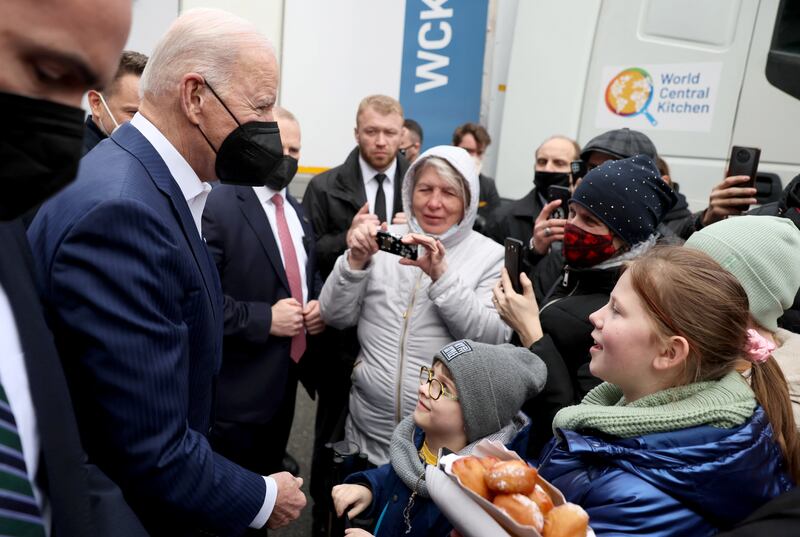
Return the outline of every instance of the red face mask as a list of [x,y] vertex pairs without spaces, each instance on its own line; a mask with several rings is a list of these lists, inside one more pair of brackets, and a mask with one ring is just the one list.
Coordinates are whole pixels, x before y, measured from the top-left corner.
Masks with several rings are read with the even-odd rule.
[[567,223],[565,227],[565,232],[562,251],[568,266],[576,268],[586,268],[595,266],[612,257],[617,251],[613,244],[613,235],[609,233],[604,235],[592,234],[573,224]]

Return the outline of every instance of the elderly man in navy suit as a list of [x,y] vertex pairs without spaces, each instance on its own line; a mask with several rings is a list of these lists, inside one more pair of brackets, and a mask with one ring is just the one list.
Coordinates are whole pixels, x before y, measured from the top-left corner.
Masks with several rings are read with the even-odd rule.
[[[322,286],[314,261],[314,233],[301,205],[283,188],[222,185],[211,191],[203,216],[203,233],[219,271],[224,295],[225,336],[223,346],[223,363],[217,387],[217,408],[216,421],[211,438],[215,450],[251,470],[265,474],[273,473],[281,469],[293,419],[299,364],[306,346],[306,336],[320,333],[324,328],[317,299]],[[277,106],[274,113],[279,125],[284,154],[299,160],[301,140],[299,124],[293,114]]]
[[83,158],[76,181],[41,207],[28,232],[36,263],[36,279],[67,371],[82,437],[89,456],[118,483],[151,535],[241,534],[248,528],[281,527],[297,517],[305,504],[300,480],[285,472],[266,477],[245,469],[214,452],[206,438],[213,421],[214,385],[221,365],[223,298],[215,265],[200,234],[201,217],[212,179],[265,185],[287,176],[297,164],[283,156],[272,112],[278,86],[278,68],[272,46],[250,23],[219,10],[194,10],[180,16],[157,45],[141,78],[142,99],[139,112]]

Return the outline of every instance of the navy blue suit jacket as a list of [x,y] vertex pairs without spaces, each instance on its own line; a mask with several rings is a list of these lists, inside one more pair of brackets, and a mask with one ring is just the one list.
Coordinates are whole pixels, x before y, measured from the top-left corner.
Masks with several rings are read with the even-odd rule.
[[200,529],[235,536],[247,527],[263,504],[266,486],[261,476],[245,470],[213,452],[205,437],[212,423],[214,383],[221,363],[222,325],[222,295],[218,276],[181,191],[160,156],[136,128],[127,123],[83,158],[76,181],[41,207],[28,232],[36,264],[36,278],[69,380],[82,437],[88,456],[116,481],[153,535],[184,535]]
[[[250,423],[266,423],[272,419],[282,400],[288,380],[291,338],[270,336],[271,306],[280,300],[292,296],[278,246],[263,207],[251,187],[220,185],[210,193],[203,216],[203,234],[219,271],[224,292],[224,359],[219,379],[217,417],[222,420]],[[288,202],[296,211],[304,230],[303,242],[308,258],[305,269],[309,301],[318,297],[322,284],[315,267],[314,234],[310,223],[304,215],[301,205],[292,196],[287,195]]]

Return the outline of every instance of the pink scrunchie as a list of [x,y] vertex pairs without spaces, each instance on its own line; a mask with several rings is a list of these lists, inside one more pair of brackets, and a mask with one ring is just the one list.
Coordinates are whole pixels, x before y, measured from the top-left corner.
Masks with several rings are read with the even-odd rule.
[[747,359],[753,363],[762,363],[766,362],[776,348],[776,345],[765,338],[754,329],[747,329],[747,338],[745,348]]

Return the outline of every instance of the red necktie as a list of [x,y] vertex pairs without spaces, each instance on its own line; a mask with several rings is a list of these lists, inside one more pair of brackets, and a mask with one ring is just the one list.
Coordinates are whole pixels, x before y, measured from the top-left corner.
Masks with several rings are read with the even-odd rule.
[[[285,271],[292,297],[303,306],[302,280],[296,252],[284,212],[284,198],[278,193],[271,198],[276,208],[276,218],[279,238],[283,255]],[[306,341],[305,330],[301,330],[299,334],[292,338],[290,356],[295,363],[299,362],[306,348]]]

